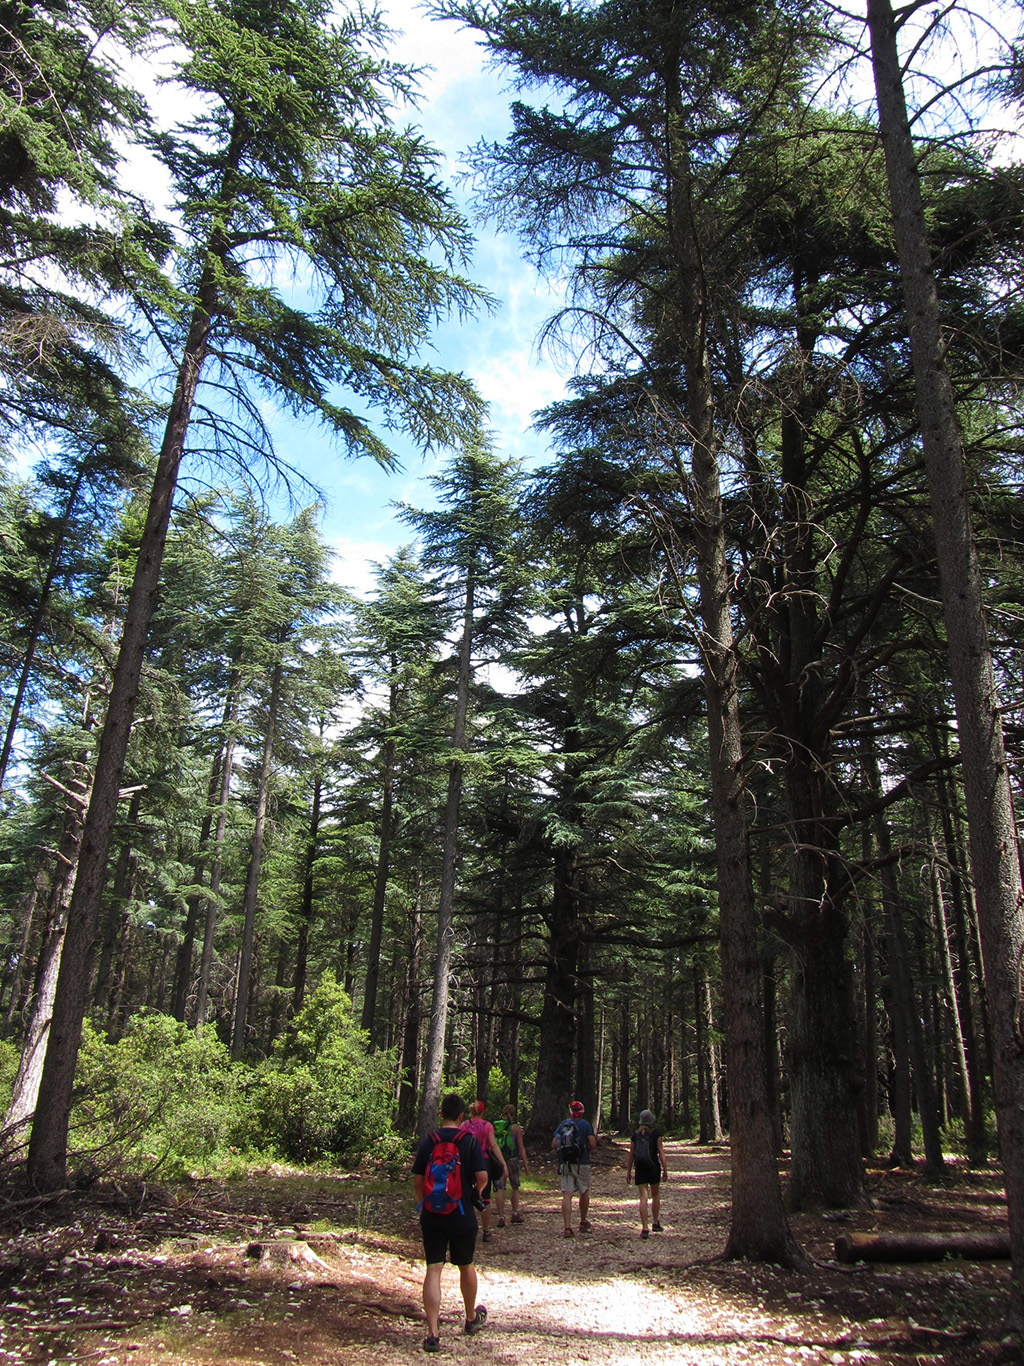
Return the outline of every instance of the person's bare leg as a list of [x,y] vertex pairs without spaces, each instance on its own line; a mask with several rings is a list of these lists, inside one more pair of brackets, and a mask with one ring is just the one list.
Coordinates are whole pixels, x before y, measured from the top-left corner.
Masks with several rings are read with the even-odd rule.
[[444,1263],[435,1263],[427,1266],[423,1287],[423,1302],[429,1337],[439,1337],[439,1315],[441,1299],[441,1274]]
[[519,1206],[519,1188],[513,1187],[511,1191],[511,1208],[512,1216],[514,1217],[518,1214]]
[[590,1199],[590,1194],[589,1189],[580,1193],[579,1204],[579,1212],[581,1224],[586,1222]]
[[466,1322],[472,1322],[476,1315],[476,1301],[478,1286],[477,1272],[474,1264],[470,1263],[459,1268],[460,1274],[460,1286],[464,1302]]
[[571,1230],[572,1226],[572,1198],[573,1192],[570,1190],[562,1193],[562,1213],[564,1225],[567,1230]]
[[655,1225],[659,1224],[660,1220],[659,1216],[660,1212],[660,1185],[657,1184],[651,1187],[651,1209],[652,1223]]
[[641,1223],[643,1231],[648,1229],[648,1188],[646,1184],[638,1185]]
[[506,1193],[504,1188],[495,1190],[494,1195],[499,1220],[504,1220],[505,1208]]

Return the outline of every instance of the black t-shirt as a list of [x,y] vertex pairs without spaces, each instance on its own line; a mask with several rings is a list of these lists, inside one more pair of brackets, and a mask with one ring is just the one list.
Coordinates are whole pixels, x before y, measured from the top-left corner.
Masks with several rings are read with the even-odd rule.
[[[488,1165],[479,1142],[471,1133],[465,1133],[458,1139],[459,1129],[455,1127],[443,1127],[436,1132],[441,1141],[457,1140],[461,1163],[462,1211],[457,1209],[446,1215],[436,1213],[423,1206],[420,1211],[420,1220],[422,1225],[443,1227],[453,1231],[478,1227],[476,1212],[472,1202],[476,1187],[475,1173],[488,1171]],[[425,1175],[429,1166],[431,1153],[434,1145],[434,1137],[432,1132],[420,1141],[412,1166],[413,1175]]]
[[649,1150],[651,1155],[650,1161],[645,1161],[638,1155],[637,1148],[642,1136],[638,1129],[633,1135],[635,1168],[638,1172],[642,1169],[647,1172],[659,1173],[661,1169],[661,1160],[658,1151],[658,1143],[660,1136],[657,1130],[651,1129],[646,1136],[650,1146]]

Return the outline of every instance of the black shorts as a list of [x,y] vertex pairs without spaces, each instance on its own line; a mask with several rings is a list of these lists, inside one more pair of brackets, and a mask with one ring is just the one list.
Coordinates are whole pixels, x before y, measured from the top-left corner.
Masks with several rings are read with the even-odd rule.
[[449,1230],[443,1226],[422,1224],[421,1226],[426,1264],[431,1265],[444,1262],[449,1252],[452,1265],[457,1266],[469,1265],[473,1261],[478,1230],[476,1226]]
[[661,1181],[661,1171],[660,1167],[638,1166],[635,1168],[634,1179],[636,1186],[645,1185],[659,1185]]

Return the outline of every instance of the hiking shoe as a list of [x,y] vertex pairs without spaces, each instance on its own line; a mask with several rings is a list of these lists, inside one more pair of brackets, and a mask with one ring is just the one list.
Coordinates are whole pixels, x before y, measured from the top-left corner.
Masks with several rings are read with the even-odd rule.
[[484,1243],[490,1242],[492,1237],[492,1233],[488,1230],[483,1233],[482,1239]]
[[657,1222],[652,1225],[652,1231],[657,1232],[663,1232],[663,1226]]
[[438,1336],[428,1335],[424,1340],[422,1349],[426,1352],[438,1352],[440,1349],[440,1341]]
[[517,1213],[511,1216],[511,1224],[521,1224],[525,1222],[524,1215]]
[[484,1326],[487,1316],[487,1309],[482,1305],[477,1305],[475,1312],[475,1318],[471,1321],[466,1321],[465,1326],[465,1333],[471,1335],[479,1331]]
[[580,1222],[579,1228],[581,1232],[589,1232],[591,1229],[591,1222],[584,1220]]
[[505,1227],[506,1222],[504,1217],[500,1217],[497,1222],[497,1227],[500,1229]]
[[649,1238],[649,1231],[646,1227],[641,1229],[641,1239],[645,1240]]
[[563,1236],[566,1238],[572,1238],[575,1236],[574,1231],[571,1227],[565,1227]]

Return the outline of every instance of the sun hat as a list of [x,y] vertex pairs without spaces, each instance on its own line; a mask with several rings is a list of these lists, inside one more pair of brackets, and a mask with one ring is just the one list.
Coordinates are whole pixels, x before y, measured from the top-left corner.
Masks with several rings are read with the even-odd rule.
[[651,1127],[655,1124],[655,1114],[647,1108],[641,1112],[639,1119],[640,1126]]

